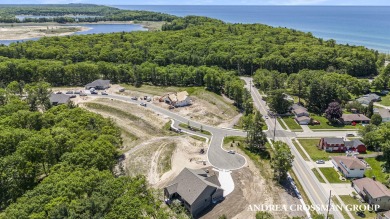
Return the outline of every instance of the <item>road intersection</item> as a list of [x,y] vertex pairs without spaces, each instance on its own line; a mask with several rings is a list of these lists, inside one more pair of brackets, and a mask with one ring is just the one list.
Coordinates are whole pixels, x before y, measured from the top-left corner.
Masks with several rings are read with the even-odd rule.
[[[193,127],[199,128],[201,127],[205,130],[210,132],[212,136],[202,134],[189,130],[185,130],[187,133],[197,135],[209,139],[209,147],[207,153],[208,160],[211,165],[218,169],[228,171],[239,169],[246,165],[245,157],[237,153],[231,154],[222,148],[223,139],[228,136],[237,136],[246,137],[246,132],[242,130],[227,128],[215,127],[197,122],[166,109],[164,109],[149,102],[143,101],[133,100],[129,97],[121,95],[111,94],[98,97],[113,99],[135,104],[146,103],[146,106],[142,106],[162,115],[169,117],[174,121],[172,126],[177,129],[184,129],[179,126],[180,123],[189,124]],[[293,169],[311,202],[317,205],[327,205],[329,191],[325,190],[293,144],[292,139],[296,137],[313,137],[340,136],[344,137],[348,133],[355,133],[350,131],[336,131],[314,132],[304,132],[296,133],[284,130],[276,119],[265,119],[268,129],[265,133],[269,139],[274,139],[277,141],[283,141],[289,145],[294,156]],[[251,92],[254,105],[262,115],[268,115],[267,106],[257,89],[251,89],[250,84],[251,78],[247,77],[241,77],[246,83],[245,87]],[[339,211],[334,211],[333,213],[336,219],[343,217]],[[326,212],[320,210],[320,213],[325,214]]]

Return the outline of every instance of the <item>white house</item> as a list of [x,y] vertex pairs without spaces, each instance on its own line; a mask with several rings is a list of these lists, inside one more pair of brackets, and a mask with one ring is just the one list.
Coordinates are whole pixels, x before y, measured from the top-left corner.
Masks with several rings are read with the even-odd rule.
[[356,191],[364,200],[366,202],[370,205],[379,205],[379,210],[390,210],[390,191],[386,186],[379,182],[374,179],[369,178],[364,178],[359,179],[352,181],[353,185],[353,187]]
[[337,169],[347,178],[360,178],[364,177],[364,174],[366,169],[366,165],[356,157],[338,156],[334,156],[336,157],[332,157],[332,162],[336,169]]
[[164,101],[165,102],[176,107],[181,107],[186,106],[191,104],[191,100],[187,91],[181,91],[183,92],[172,93],[165,96]]
[[374,112],[374,114],[379,114],[382,118],[382,122],[389,122],[390,120],[390,113],[388,109],[382,108],[378,108],[380,109],[375,109]]

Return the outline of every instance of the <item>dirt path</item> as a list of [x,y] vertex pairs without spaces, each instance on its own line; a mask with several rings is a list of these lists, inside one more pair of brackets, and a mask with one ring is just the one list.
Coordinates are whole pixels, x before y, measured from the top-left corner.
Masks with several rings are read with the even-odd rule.
[[148,175],[148,182],[151,184],[156,184],[159,180],[160,176],[159,178],[158,167],[158,163],[161,153],[164,149],[164,147],[169,143],[163,143],[154,154],[152,158],[151,163],[150,169]]

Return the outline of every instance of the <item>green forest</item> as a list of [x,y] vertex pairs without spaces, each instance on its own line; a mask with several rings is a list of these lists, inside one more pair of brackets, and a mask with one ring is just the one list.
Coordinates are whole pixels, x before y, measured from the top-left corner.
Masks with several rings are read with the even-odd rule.
[[72,105],[72,104],[53,107],[47,104],[50,92],[48,83],[42,82],[24,85],[17,82],[12,82],[4,89],[0,89],[1,96],[0,107],[0,218],[8,219],[15,218],[138,218],[142,215],[146,218],[168,218],[172,213],[160,207],[161,202],[156,192],[148,188],[148,184],[144,177],[131,178],[113,171],[119,155],[118,150],[122,143],[119,130],[111,120]]
[[[0,23],[6,23],[45,22],[71,23],[78,22],[87,22],[110,21],[171,21],[176,18],[176,16],[155,12],[122,10],[115,8],[106,6],[87,4],[48,4],[46,5],[0,5]],[[28,16],[48,16],[46,17],[41,17],[37,18],[31,17],[26,17],[25,19],[21,20],[15,17],[19,15],[22,16],[30,15]],[[77,18],[71,16],[78,16]]]

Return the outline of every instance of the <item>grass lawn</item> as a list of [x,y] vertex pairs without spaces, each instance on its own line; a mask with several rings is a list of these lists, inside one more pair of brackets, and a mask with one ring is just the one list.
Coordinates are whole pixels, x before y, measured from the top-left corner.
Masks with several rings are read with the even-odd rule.
[[318,169],[313,168],[312,170],[315,176],[316,176],[320,183],[325,183],[324,179],[323,179],[317,170]]
[[[232,128],[239,129],[243,130],[244,128],[244,124],[243,122],[244,116],[241,116],[237,123],[233,125],[235,126]],[[263,124],[264,124],[262,128],[262,130],[267,130],[268,128],[267,124],[265,122],[263,118]]]
[[301,147],[293,140],[294,141],[292,141],[294,145],[304,160],[309,161],[309,159],[306,155]]
[[301,139],[297,139],[301,144],[306,151],[314,161],[319,160],[328,160],[330,159],[329,156],[335,156],[346,155],[343,153],[329,153],[324,151],[317,148],[317,144],[318,144],[320,139],[307,139],[299,138]]
[[[343,214],[344,219],[350,219],[350,218],[345,209],[344,208],[341,210],[342,216]],[[338,200],[334,195],[332,198],[332,200],[334,205],[339,205],[340,207],[340,202]]]
[[201,131],[201,128],[194,127],[190,125],[190,126],[189,128],[188,124],[180,123],[179,126],[186,129],[190,129],[191,126],[191,129],[192,127],[192,131],[197,132],[199,132],[205,135],[210,135],[212,134],[208,131],[202,129]]
[[289,128],[290,129],[295,131],[296,130],[302,130],[301,126],[295,121],[294,117],[282,117],[282,118]]
[[390,95],[385,95],[387,96],[382,96],[381,99],[382,100],[378,103],[385,106],[390,106]]
[[311,113],[311,118],[320,122],[320,124],[318,125],[310,125],[308,126],[312,129],[358,129],[362,126],[360,124],[356,125],[357,126],[347,125],[342,125],[336,126],[329,124],[328,120],[324,117],[312,114]]
[[341,181],[339,178],[339,173],[332,167],[325,167],[323,168],[319,168],[320,170],[329,182],[330,183],[348,183],[348,181]]
[[[352,197],[348,195],[341,195],[339,196],[346,205],[366,205],[362,203],[359,200],[355,199]],[[376,218],[376,213],[374,212],[364,211],[365,217],[365,218],[369,218],[373,219]],[[359,218],[359,216],[356,215],[356,212],[355,210],[354,212],[352,207],[351,209],[351,213],[357,216],[354,217]]]
[[281,126],[285,131],[287,128],[282,121],[282,119],[281,118],[277,118],[278,121]]
[[370,165],[372,169],[367,169],[364,176],[372,178],[374,176],[377,178],[375,179],[381,182],[384,183],[388,180],[386,180],[386,176],[390,174],[388,174],[383,172],[382,169],[382,164],[385,162],[381,159],[384,159],[380,156],[376,158],[366,158],[365,161]]

